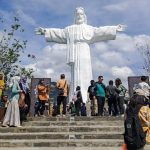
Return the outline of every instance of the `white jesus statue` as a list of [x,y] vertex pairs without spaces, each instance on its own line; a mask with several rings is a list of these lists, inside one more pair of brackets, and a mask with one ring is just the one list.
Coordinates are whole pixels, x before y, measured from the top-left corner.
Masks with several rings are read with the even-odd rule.
[[111,40],[115,40],[117,32],[125,31],[126,26],[124,25],[110,26],[99,27],[95,27],[88,25],[87,24],[87,19],[83,8],[81,7],[77,7],[75,13],[75,21],[73,25],[67,26],[67,27],[63,29],[53,28],[42,28],[40,27],[35,30],[36,34],[43,35],[44,35],[47,41],[50,42],[54,42],[62,44],[67,44],[67,63],[71,68],[71,76],[70,91],[70,95],[74,95],[73,94],[77,86],[80,86],[83,100],[85,103],[87,100],[87,90],[91,79],[92,80],[93,79],[92,74],[91,60],[90,49],[89,44],[101,41]]

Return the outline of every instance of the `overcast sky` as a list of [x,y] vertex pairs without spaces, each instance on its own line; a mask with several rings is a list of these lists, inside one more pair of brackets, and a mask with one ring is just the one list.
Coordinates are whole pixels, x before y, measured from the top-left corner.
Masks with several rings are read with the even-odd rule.
[[[99,75],[104,75],[104,81],[107,85],[109,79],[114,79],[118,77],[122,79],[125,85],[127,82],[127,76],[140,75],[144,74],[144,70],[142,68],[143,64],[143,60],[141,55],[135,46],[137,42],[141,42],[146,39],[150,39],[149,35],[150,33],[150,23],[149,18],[150,10],[149,8],[150,4],[150,0],[0,0],[0,15],[4,18],[9,22],[10,18],[16,13],[19,14],[21,23],[25,30],[23,37],[19,37],[28,40],[28,44],[24,54],[22,57],[22,65],[35,68],[35,77],[51,77],[53,81],[58,80],[60,73],[66,73],[68,80],[70,77],[70,68],[66,64],[66,45],[62,45],[53,43],[46,42],[43,36],[34,35],[34,28],[41,27],[64,28],[69,25],[73,24],[75,8],[80,6],[84,8],[87,16],[88,24],[96,27],[103,26],[122,24],[124,24],[128,26],[127,30],[124,33],[118,34],[116,40],[104,42],[96,43],[90,46],[91,48],[91,53],[93,73],[93,79],[96,80]],[[36,60],[28,59],[27,54],[32,54],[36,56]]]

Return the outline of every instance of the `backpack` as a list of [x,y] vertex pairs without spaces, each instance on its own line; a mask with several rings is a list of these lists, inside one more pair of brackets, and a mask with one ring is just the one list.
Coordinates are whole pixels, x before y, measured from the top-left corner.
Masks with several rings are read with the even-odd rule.
[[132,149],[138,149],[143,147],[146,143],[146,135],[142,128],[140,120],[137,114],[139,113],[134,113],[134,114],[130,116],[126,116],[128,117],[126,118],[124,123],[125,129],[124,137],[125,143],[128,145],[126,146]]
[[108,86],[106,89],[106,96],[109,98],[116,98],[117,96],[117,94],[114,88],[114,86]]

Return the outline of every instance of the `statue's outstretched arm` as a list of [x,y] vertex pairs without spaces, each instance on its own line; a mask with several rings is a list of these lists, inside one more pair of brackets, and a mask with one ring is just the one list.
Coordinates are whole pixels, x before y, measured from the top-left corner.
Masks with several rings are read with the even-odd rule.
[[127,27],[127,25],[122,25],[120,24],[116,26],[117,28],[115,29],[119,32],[125,31]]
[[35,29],[35,33],[38,35],[45,35],[46,30],[44,28],[40,27],[36,28]]

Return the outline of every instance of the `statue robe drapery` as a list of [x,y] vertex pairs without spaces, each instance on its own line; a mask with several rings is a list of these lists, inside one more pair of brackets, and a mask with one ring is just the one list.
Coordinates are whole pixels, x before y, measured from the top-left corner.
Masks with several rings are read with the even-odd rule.
[[48,42],[54,42],[62,44],[67,44],[67,64],[71,66],[71,72],[70,95],[72,95],[75,90],[77,86],[81,86],[81,90],[84,103],[87,99],[87,90],[91,80],[93,79],[92,74],[91,60],[90,49],[89,44],[101,41],[110,40],[114,40],[116,37],[116,26],[112,26],[98,27],[100,28],[89,26],[91,25],[83,24],[79,24],[81,25],[74,24],[76,25],[69,26],[64,29],[48,28],[46,28],[45,37]]

